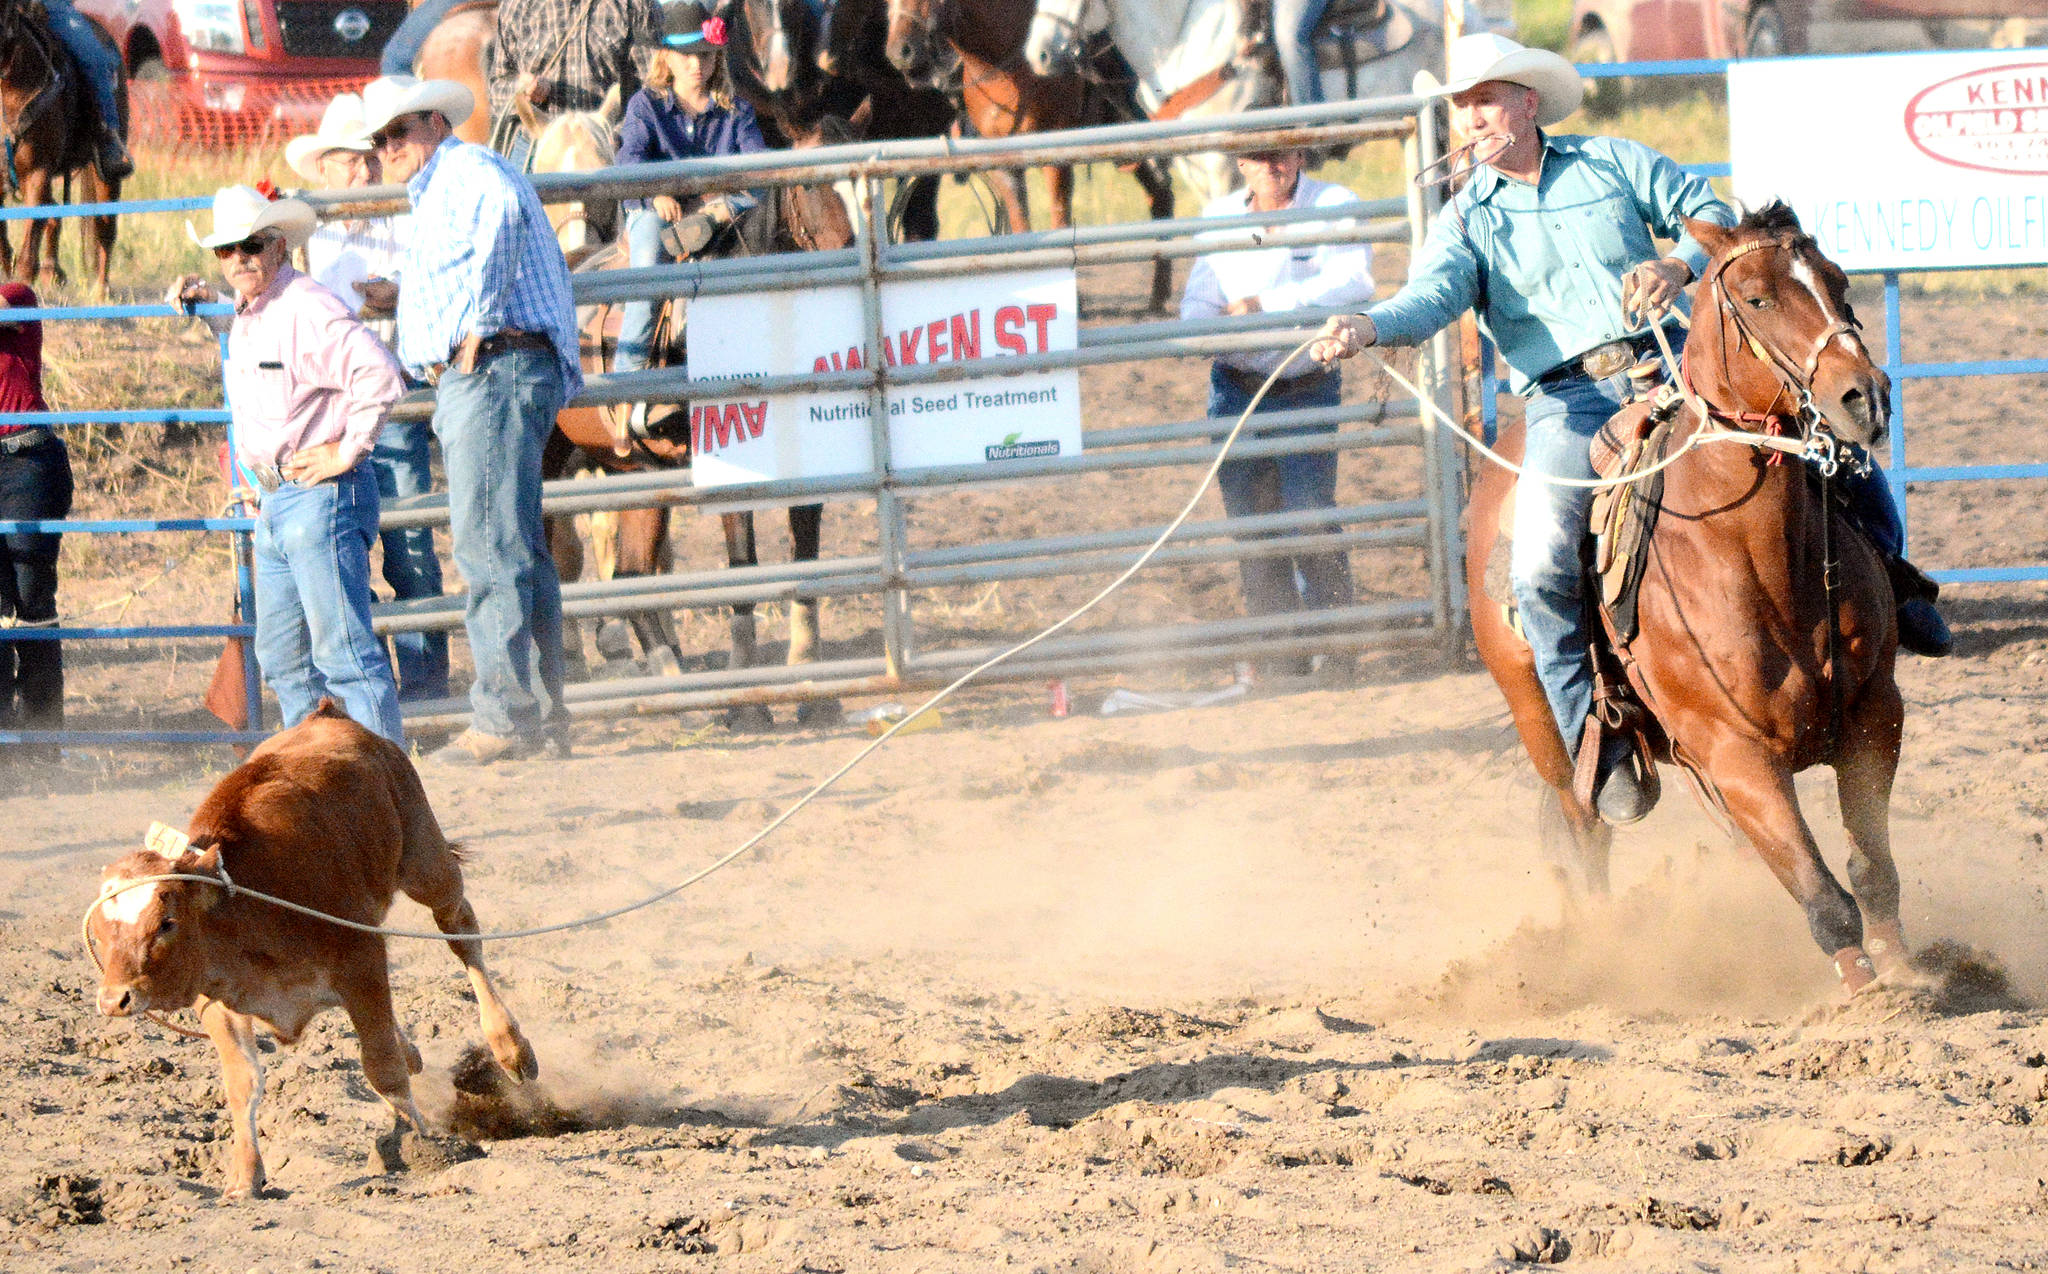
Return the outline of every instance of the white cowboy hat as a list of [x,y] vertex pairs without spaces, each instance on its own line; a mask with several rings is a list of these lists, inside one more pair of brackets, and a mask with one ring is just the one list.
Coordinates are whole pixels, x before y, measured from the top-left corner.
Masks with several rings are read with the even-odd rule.
[[1506,81],[1534,90],[1540,95],[1535,123],[1540,126],[1557,124],[1578,110],[1584,99],[1584,83],[1570,62],[1554,52],[1527,47],[1496,33],[1467,34],[1452,43],[1446,53],[1447,77],[1442,84],[1427,70],[1416,72],[1412,91],[1422,97],[1449,97],[1487,81]]
[[398,117],[415,113],[440,112],[452,128],[461,125],[473,112],[475,105],[473,92],[461,83],[445,80],[423,80],[407,75],[393,75],[372,80],[363,90],[363,133],[367,138]]
[[285,145],[284,156],[288,165],[308,180],[318,183],[326,180],[318,167],[318,159],[329,151],[338,149],[362,152],[371,151],[367,130],[363,128],[364,110],[363,99],[355,93],[343,93],[328,103],[315,133],[294,137]]
[[187,221],[188,236],[200,246],[209,249],[240,242],[261,231],[270,231],[280,234],[289,249],[303,246],[317,225],[316,215],[310,206],[297,199],[270,200],[251,186],[236,185],[218,189],[213,202],[213,233],[201,238],[191,221]]

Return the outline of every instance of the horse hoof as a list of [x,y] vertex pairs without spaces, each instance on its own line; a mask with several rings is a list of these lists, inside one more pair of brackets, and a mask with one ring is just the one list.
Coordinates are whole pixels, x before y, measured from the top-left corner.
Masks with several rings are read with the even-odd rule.
[[818,699],[802,701],[797,710],[797,722],[804,726],[834,726],[844,720],[844,709],[837,699]]
[[1876,972],[1870,958],[1861,946],[1850,946],[1837,951],[1833,958],[1833,964],[1845,992],[1852,995],[1871,985],[1876,980]]
[[729,708],[724,715],[723,722],[727,729],[737,733],[747,733],[773,730],[775,723],[772,713],[765,705],[749,704]]
[[630,658],[632,654],[632,641],[631,628],[622,620],[610,617],[600,625],[595,638],[595,646],[600,656],[607,661]]

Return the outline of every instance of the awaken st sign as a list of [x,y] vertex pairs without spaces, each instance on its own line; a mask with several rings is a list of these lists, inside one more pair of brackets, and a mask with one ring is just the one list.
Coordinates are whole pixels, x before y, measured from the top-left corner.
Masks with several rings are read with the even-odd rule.
[[[865,338],[858,287],[702,298],[692,303],[688,318],[689,370],[693,380],[865,369],[877,359],[896,369],[950,363],[987,364],[977,378],[889,388],[883,430],[891,469],[1077,455],[1082,450],[1077,370],[1002,375],[1003,359],[1076,348],[1078,329],[1074,274],[1064,269],[885,283],[883,291],[883,340],[878,351]],[[693,483],[709,486],[873,471],[875,439],[868,390],[707,399],[692,404]]]

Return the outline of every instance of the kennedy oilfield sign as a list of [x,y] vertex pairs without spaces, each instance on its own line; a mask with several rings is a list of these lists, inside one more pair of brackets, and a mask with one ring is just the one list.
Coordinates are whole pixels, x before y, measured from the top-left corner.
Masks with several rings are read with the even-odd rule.
[[[887,367],[907,368],[946,363],[985,363],[988,372],[976,378],[887,387],[886,437],[892,469],[1074,455],[1082,451],[1078,370],[1002,375],[1004,359],[1077,348],[1078,312],[1075,276],[1070,268],[937,279],[885,281],[882,290],[883,341],[878,351],[864,330],[861,291],[853,286],[696,299],[689,312],[689,372],[693,381],[871,368],[878,357]],[[693,480],[698,487],[873,471],[874,437],[869,392],[861,391],[706,397],[692,404]]]
[[1825,253],[1849,270],[2048,264],[2048,50],[2017,50],[1778,59],[1732,63],[1727,70],[1733,192],[1752,207],[1775,198],[1788,202]]

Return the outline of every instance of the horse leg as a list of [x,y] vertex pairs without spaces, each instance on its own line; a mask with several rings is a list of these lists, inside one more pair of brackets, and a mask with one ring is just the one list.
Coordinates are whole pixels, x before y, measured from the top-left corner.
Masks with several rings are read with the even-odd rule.
[[[646,577],[664,572],[668,562],[668,510],[664,508],[625,510],[618,517],[614,577]],[[633,631],[652,673],[674,677],[680,674],[680,645],[670,612],[664,608],[633,613],[630,618]]]
[[1896,684],[1888,680],[1866,693],[1849,722],[1846,754],[1835,766],[1839,799],[1851,851],[1846,872],[1864,922],[1864,947],[1880,977],[1897,978],[1911,973],[1910,959],[1899,916],[1899,880],[1892,853],[1889,824],[1889,800],[1899,755],[1903,710]]
[[[819,636],[820,599],[799,597],[792,604],[790,614],[790,638],[786,661],[790,666],[815,660]],[[823,505],[790,506],[788,513],[794,562],[815,562],[820,556]],[[844,714],[837,698],[820,698],[802,701],[797,710],[798,723],[805,725],[828,725],[838,722]]]
[[[1173,218],[1175,211],[1174,191],[1170,172],[1156,160],[1147,160],[1138,165],[1133,175],[1148,197],[1149,215],[1153,220],[1167,220]],[[1164,257],[1155,257],[1150,310],[1155,313],[1167,312],[1172,290],[1172,263]]]
[[1018,234],[1027,233],[1031,229],[1029,212],[1027,179],[1023,170],[1007,169],[991,169],[983,175],[1003,206],[1009,233]]
[[[758,565],[754,518],[751,512],[722,514],[722,525],[726,541],[729,567]],[[733,608],[729,670],[753,666],[757,653],[757,630],[754,603],[736,603]],[[764,704],[744,704],[729,708],[724,716],[725,724],[732,730],[752,730],[773,728],[773,715]]]
[[1048,189],[1048,209],[1049,227],[1053,229],[1064,229],[1071,226],[1074,182],[1074,174],[1072,165],[1050,165],[1042,168]]
[[[22,254],[17,263],[17,278],[24,283],[50,283],[48,279],[38,280],[38,273],[43,266],[45,236],[52,233],[52,222],[42,219],[26,221]],[[50,204],[50,174],[42,169],[31,169],[21,175],[19,186],[21,204],[31,207]]]
[[1814,941],[1831,957],[1844,989],[1853,993],[1871,982],[1876,974],[1862,945],[1864,926],[1855,901],[1830,873],[1798,805],[1792,774],[1780,759],[1743,740],[1717,749],[1705,768],[1725,800],[1730,817],[1750,841],[1775,876],[1805,911]]

